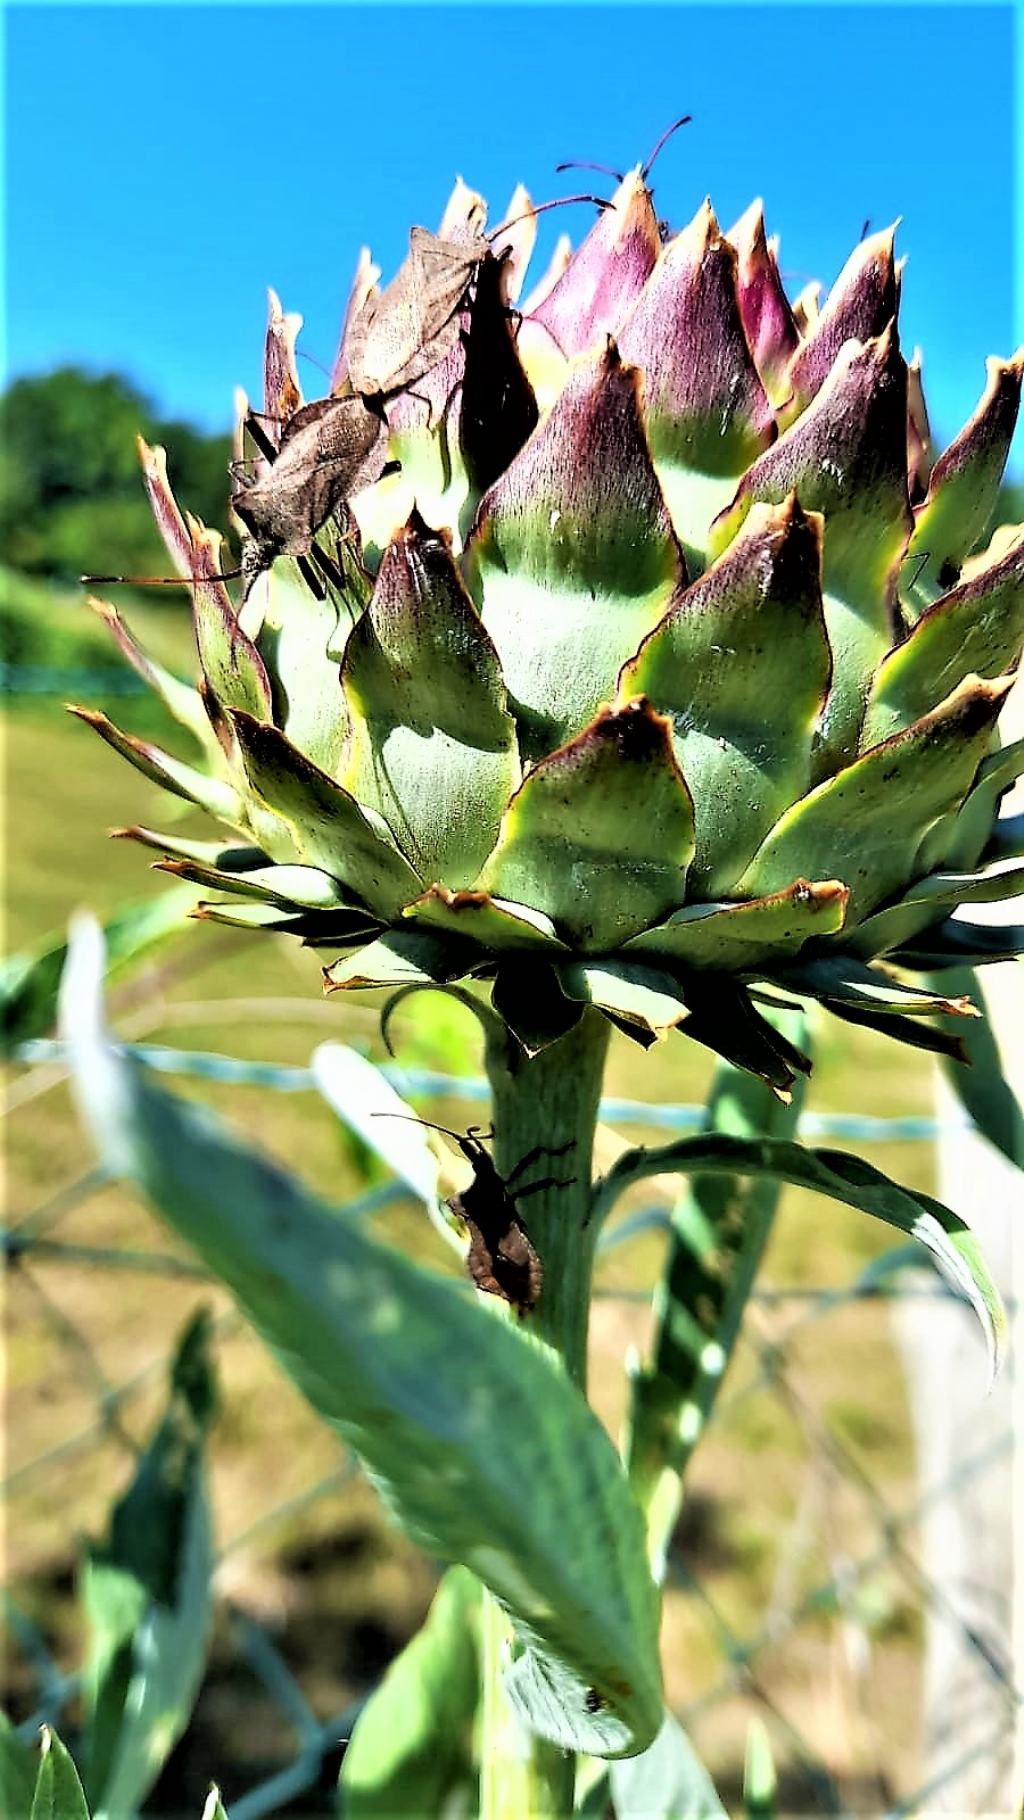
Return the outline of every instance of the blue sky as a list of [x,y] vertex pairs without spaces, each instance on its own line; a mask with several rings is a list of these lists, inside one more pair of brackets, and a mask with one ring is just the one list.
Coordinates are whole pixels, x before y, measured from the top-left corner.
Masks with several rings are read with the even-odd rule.
[[[951,436],[982,390],[985,354],[1011,352],[1013,14],[1009,6],[455,6],[13,6],[7,11],[7,369],[33,373],[66,361],[127,372],[167,413],[226,428],[234,383],[256,390],[267,283],[307,320],[300,347],[329,365],[351,270],[364,240],[388,273],[401,259],[409,224],[435,225],[457,171],[500,208],[519,177],[539,200],[566,192],[556,162],[586,156],[621,166],[642,158],[667,122],[685,110],[695,118],[666,148],[655,171],[658,209],[679,227],[709,192],[725,226],[760,193],[795,291],[809,275],[831,282],[867,218],[878,228],[903,215],[905,347],[924,346],[926,387],[937,433]],[[591,212],[576,208],[546,218],[544,246],[564,227],[581,236]],[[324,389],[312,364],[303,375],[310,394]]]

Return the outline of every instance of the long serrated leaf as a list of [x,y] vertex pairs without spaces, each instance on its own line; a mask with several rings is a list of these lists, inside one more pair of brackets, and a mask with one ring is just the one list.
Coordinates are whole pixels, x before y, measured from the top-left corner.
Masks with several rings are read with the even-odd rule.
[[[696,1174],[686,1185],[671,1213],[671,1242],[655,1297],[655,1330],[650,1362],[632,1376],[625,1454],[630,1481],[647,1516],[649,1554],[656,1577],[660,1579],[682,1499],[682,1473],[706,1425],[724,1378],[751,1286],[770,1233],[782,1184],[770,1176],[747,1178]],[[743,1070],[722,1063],[716,1072],[706,1114],[710,1131],[750,1139],[765,1135],[784,1138],[795,1132],[802,1098],[802,1079],[795,1081],[792,1101],[784,1105],[764,1083]],[[803,1015],[778,1012],[769,1021],[799,1045],[807,1040]]]
[[[0,966],[0,1008],[3,1020],[2,1044],[5,1053],[22,1042],[44,1035],[54,1025],[60,979],[67,957],[67,942],[55,933],[34,948],[9,956]],[[167,890],[154,898],[118,909],[104,926],[110,976],[153,951],[183,927],[197,895],[190,887]]]
[[203,1462],[203,1438],[213,1410],[215,1393],[209,1356],[209,1315],[203,1310],[189,1321],[174,1356],[168,1405],[125,1496],[114,1507],[108,1544],[92,1550],[85,1564],[82,1592],[91,1632],[86,1677],[88,1717],[86,1740],[87,1782],[98,1816],[112,1820],[135,1811],[188,1722],[204,1666],[211,1618],[210,1591],[213,1555]]
[[85,1555],[79,1579],[79,1596],[88,1630],[86,1680],[88,1719],[85,1743],[85,1779],[93,1799],[102,1792],[114,1759],[133,1672],[134,1639],[144,1618],[148,1601],[145,1586],[136,1574],[91,1550]]
[[[961,1037],[970,1067],[946,1063],[945,1073],[966,1112],[986,1138],[1011,1162],[1024,1170],[1024,1113],[1005,1075],[998,1046],[988,1018],[984,1016],[963,1026]],[[935,976],[938,989],[953,996],[968,995],[979,1008],[985,1003],[982,987],[975,971],[967,966],[945,969]]]
[[422,1628],[393,1663],[359,1715],[343,1761],[339,1785],[343,1820],[393,1820],[397,1815],[440,1814],[456,1789],[474,1784],[471,1732],[479,1693],[479,1633],[480,1583],[466,1569],[455,1567],[445,1574]]
[[423,1126],[418,1121],[416,1113],[376,1067],[354,1049],[339,1043],[326,1043],[318,1047],[311,1060],[311,1069],[316,1087],[341,1120],[365,1142],[424,1203],[436,1227],[448,1241],[464,1248],[441,1210],[438,1181],[439,1167]]
[[57,1735],[48,1727],[44,1727],[42,1735],[42,1755],[31,1806],[27,1820],[89,1820],[89,1812],[81,1782],[71,1756]]
[[[560,1714],[556,1741],[605,1757],[643,1749],[655,1734],[661,1715],[656,1593],[644,1560],[642,1521],[609,1436],[549,1349],[463,1293],[458,1283],[426,1272],[330,1212],[280,1169],[243,1144],[207,1112],[157,1089],[105,1037],[99,990],[103,958],[95,925],[87,925],[74,937],[62,1004],[80,1105],[110,1169],[136,1181],[163,1216],[225,1283],[315,1409],[354,1447],[407,1532],[433,1555],[469,1566],[504,1605],[533,1654],[572,1682],[571,1709]],[[519,1708],[537,1729],[546,1719],[525,1698]],[[595,1689],[601,1706],[591,1713],[588,1689]]]
[[610,1772],[612,1797],[617,1820],[727,1820],[727,1811],[683,1730],[671,1715],[666,1714],[657,1738],[642,1755],[613,1765]]
[[710,1133],[652,1149],[637,1149],[624,1153],[595,1191],[595,1219],[600,1219],[624,1188],[651,1175],[675,1171],[773,1177],[839,1201],[879,1218],[923,1243],[947,1282],[974,1307],[985,1335],[993,1377],[998,1367],[1006,1318],[999,1292],[986,1267],[977,1242],[966,1223],[932,1196],[899,1185],[861,1158],[843,1152],[809,1149],[781,1138],[752,1138]]
[[135,1639],[133,1675],[126,1704],[126,1721],[119,1736],[114,1766],[95,1820],[119,1820],[132,1810],[126,1798],[128,1791],[138,1791],[133,1801],[149,1788],[187,1725],[201,1681],[207,1653],[210,1619],[209,1600],[214,1561],[213,1541],[206,1502],[195,1499],[189,1510],[181,1546],[182,1559],[176,1604],[171,1608],[151,1607]]

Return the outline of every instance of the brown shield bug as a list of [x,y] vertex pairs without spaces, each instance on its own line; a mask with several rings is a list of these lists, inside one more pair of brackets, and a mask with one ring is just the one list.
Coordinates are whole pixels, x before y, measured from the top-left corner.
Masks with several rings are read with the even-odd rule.
[[[273,465],[259,478],[239,488],[232,498],[233,510],[246,528],[251,539],[242,566],[250,581],[280,555],[304,556],[311,550],[316,533],[351,494],[379,479],[387,464],[386,429],[381,410],[370,409],[360,396],[323,399],[299,408],[286,420],[277,452],[268,441],[262,450]],[[246,426],[253,434],[254,422],[251,413]]]
[[546,1177],[522,1187],[517,1186],[525,1171],[542,1157],[554,1158],[567,1154],[574,1146],[574,1139],[557,1148],[538,1144],[519,1160],[508,1177],[502,1178],[484,1144],[493,1133],[471,1126],[464,1134],[422,1119],[418,1123],[453,1138],[474,1172],[468,1186],[450,1199],[447,1206],[468,1228],[470,1243],[466,1261],[469,1276],[482,1292],[498,1296],[510,1304],[521,1317],[534,1309],[540,1297],[543,1283],[543,1264],[518,1213],[517,1202],[549,1188],[571,1186],[571,1180]]

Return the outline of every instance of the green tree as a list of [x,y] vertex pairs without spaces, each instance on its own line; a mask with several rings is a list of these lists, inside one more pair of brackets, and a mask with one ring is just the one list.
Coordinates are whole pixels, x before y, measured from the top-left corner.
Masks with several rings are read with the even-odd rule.
[[170,472],[182,503],[210,524],[225,526],[228,495],[229,437],[207,437],[185,423],[160,421],[150,400],[119,374],[93,375],[71,366],[47,374],[15,380],[0,400],[0,527],[7,563],[29,573],[70,580],[85,570],[165,573],[166,557],[155,531],[140,477],[134,439],[138,433],[167,447]]

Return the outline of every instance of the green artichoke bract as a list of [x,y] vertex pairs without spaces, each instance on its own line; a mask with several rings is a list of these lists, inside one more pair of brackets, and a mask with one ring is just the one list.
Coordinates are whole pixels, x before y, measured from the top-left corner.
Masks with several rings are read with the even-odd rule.
[[[756,1009],[762,988],[813,996],[843,1017],[954,1055],[958,1040],[919,1016],[971,1011],[905,974],[1019,951],[1019,932],[975,928],[958,907],[1013,895],[1024,876],[1020,826],[997,821],[1000,797],[1024,767],[1024,744],[1000,750],[995,727],[1024,641],[1024,526],[998,530],[982,553],[1017,412],[1024,361],[994,362],[977,412],[934,463],[918,363],[908,368],[897,335],[900,270],[889,231],[862,240],[820,310],[788,301],[758,203],[725,235],[707,203],[683,231],[664,241],[640,171],[632,172],[579,246],[519,302],[535,224],[522,190],[486,243],[482,199],[459,183],[439,230],[441,241],[472,248],[465,291],[432,317],[406,389],[377,380],[380,444],[372,425],[349,462],[354,490],[338,501],[327,435],[312,466],[291,460],[307,488],[276,545],[286,550],[230,598],[220,538],[177,510],[160,450],[142,450],[145,481],[177,572],[192,579],[200,689],[188,691],[140,652],[112,609],[103,607],[118,643],[198,742],[189,764],[85,715],[142,772],[227,824],[231,837],[202,844],[139,828],[125,831],[166,856],[166,868],[221,893],[199,912],[218,921],[287,932],[333,954],[324,978],[330,990],[487,980],[495,1008],[530,1055],[570,1031],[590,1004],[644,1045],[676,1026],[786,1094],[804,1060]],[[297,324],[271,298],[262,425],[248,478],[273,478],[273,452],[330,415],[329,401],[304,406],[293,357]],[[347,355],[410,338],[407,289],[399,321],[364,257],[350,303],[330,396],[355,398]],[[321,525],[310,514],[328,496],[335,507]]]

